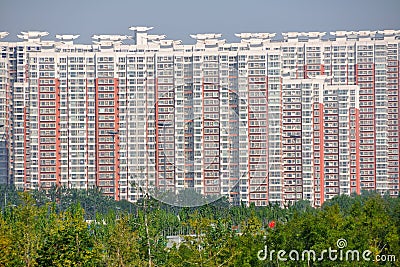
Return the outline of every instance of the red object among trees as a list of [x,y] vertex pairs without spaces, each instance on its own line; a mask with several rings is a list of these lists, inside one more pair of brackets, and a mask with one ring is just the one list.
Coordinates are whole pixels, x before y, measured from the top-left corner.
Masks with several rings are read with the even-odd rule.
[[269,222],[268,226],[269,224],[269,228],[272,228],[270,229],[274,228],[276,223],[274,222],[276,221],[273,221]]

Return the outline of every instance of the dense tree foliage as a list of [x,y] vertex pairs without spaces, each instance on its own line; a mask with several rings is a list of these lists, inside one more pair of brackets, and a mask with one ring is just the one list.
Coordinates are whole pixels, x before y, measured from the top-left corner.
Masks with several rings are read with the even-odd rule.
[[[0,187],[1,214],[0,219],[0,266],[174,266],[178,267],[195,266],[394,266],[400,266],[400,198],[382,197],[374,193],[366,192],[358,196],[339,196],[326,202],[322,208],[314,209],[306,201],[301,201],[292,206],[282,208],[277,205],[262,207],[231,206],[226,199],[221,199],[213,203],[199,207],[175,207],[164,204],[154,199],[146,198],[135,204],[124,201],[117,202],[103,196],[99,190],[93,189],[86,191],[59,188],[45,192],[41,191],[19,192],[11,187]],[[370,251],[369,262],[361,256],[364,251]],[[329,257],[329,249],[336,250],[336,257]],[[352,253],[356,250],[360,252],[358,259]],[[171,236],[181,242],[170,242]],[[302,253],[314,251],[315,256]],[[343,241],[339,246],[338,240]]]

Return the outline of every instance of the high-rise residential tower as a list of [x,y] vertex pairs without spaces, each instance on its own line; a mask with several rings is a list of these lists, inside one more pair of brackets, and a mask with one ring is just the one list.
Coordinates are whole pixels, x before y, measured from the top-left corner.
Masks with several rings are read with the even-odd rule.
[[188,187],[204,195],[225,195],[234,203],[266,205],[270,202],[286,203],[306,199],[316,206],[339,194],[359,193],[363,190],[374,190],[394,196],[399,194],[399,97],[400,32],[395,30],[321,33],[317,32],[300,33],[296,32],[283,33],[281,37],[268,33],[238,33],[239,43],[228,43],[218,34],[193,34],[196,44],[189,45],[157,35],[147,34],[151,27],[131,27],[135,36],[117,35],[93,35],[93,44],[76,44],[77,35],[56,35],[57,41],[45,40],[48,32],[21,32],[19,42],[0,42],[0,182],[13,184],[20,188],[46,188],[61,186],[77,188],[100,187],[105,194],[118,199],[137,200],[143,192],[137,186],[178,192]]

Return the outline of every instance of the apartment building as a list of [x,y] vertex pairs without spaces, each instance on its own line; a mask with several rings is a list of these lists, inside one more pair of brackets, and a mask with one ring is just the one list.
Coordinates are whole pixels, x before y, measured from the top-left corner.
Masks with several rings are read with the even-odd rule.
[[167,40],[164,35],[149,34],[150,27],[131,27],[134,37],[123,35],[93,35],[93,44],[76,44],[77,35],[56,35],[56,41],[46,40],[47,32],[21,32],[19,42],[1,42],[0,77],[0,131],[3,141],[2,182],[15,184],[19,188],[32,189],[62,186],[77,188],[99,187],[110,197],[135,201],[151,189],[178,193],[188,188],[209,196],[226,196],[234,203],[265,205],[272,201],[283,204],[307,198],[315,207],[338,194],[359,193],[363,190],[373,190],[393,196],[399,195],[399,81],[400,31],[388,30],[383,31],[283,33],[281,37],[270,33],[238,33],[239,42],[229,44],[218,34],[194,34],[195,45],[187,45],[175,40]]

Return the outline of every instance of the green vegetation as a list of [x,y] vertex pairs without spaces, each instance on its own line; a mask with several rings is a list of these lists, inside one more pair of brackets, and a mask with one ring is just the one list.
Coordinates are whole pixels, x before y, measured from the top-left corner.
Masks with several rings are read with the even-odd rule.
[[[313,209],[306,201],[301,201],[294,205],[283,209],[276,205],[261,207],[232,206],[224,199],[196,208],[181,208],[166,205],[150,198],[134,204],[124,201],[117,202],[105,197],[96,189],[85,191],[63,189],[51,190],[46,194],[40,191],[19,192],[9,187],[0,187],[0,205],[2,209],[0,220],[0,266],[186,266],[359,266],[400,266],[400,198],[382,197],[374,193],[364,193],[360,196],[340,196],[326,202],[321,209]],[[330,260],[326,254],[324,260],[317,260],[323,251],[330,248],[338,250],[337,243],[338,239],[345,239],[347,243],[343,250],[371,251],[371,261],[360,260],[347,261],[339,258],[334,261]],[[304,249],[316,251],[317,259],[301,259],[301,253]],[[371,262],[378,255],[395,255],[385,262]],[[299,261],[290,260],[289,253],[292,249],[300,252]],[[179,244],[168,242],[168,236],[181,236],[183,241]],[[276,254],[280,250],[286,251],[287,261],[279,261]],[[266,247],[268,251],[266,260],[260,260],[257,255],[263,255]],[[272,250],[276,250],[271,262],[269,257]]]

